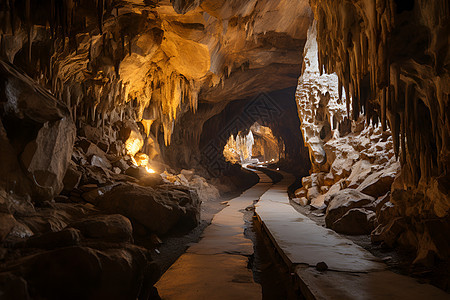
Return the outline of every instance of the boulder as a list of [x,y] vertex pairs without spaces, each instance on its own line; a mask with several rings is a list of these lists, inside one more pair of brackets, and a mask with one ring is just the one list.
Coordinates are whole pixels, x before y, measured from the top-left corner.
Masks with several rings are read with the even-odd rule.
[[30,237],[25,243],[25,247],[31,248],[52,249],[63,247],[78,245],[81,239],[80,234],[78,230],[72,228],[68,228],[57,232],[50,232]]
[[113,167],[106,157],[101,157],[96,155],[92,155],[91,160],[90,158],[90,163],[92,166],[96,166],[101,168],[110,169]]
[[307,196],[308,201],[312,201],[313,199],[317,197],[321,194],[320,191],[319,187],[316,185],[307,189]]
[[306,197],[307,192],[307,188],[306,190],[303,186],[302,188],[297,189],[294,194],[296,198],[299,198]]
[[92,216],[68,225],[69,228],[74,228],[80,230],[83,235],[88,238],[102,239],[108,241],[124,242],[128,242],[132,241],[132,235],[133,229],[130,221],[125,217],[116,213],[115,215],[98,215]]
[[6,213],[0,213],[0,242],[4,240],[8,235],[14,227],[16,225],[16,221],[12,214]]
[[39,131],[36,139],[27,144],[21,156],[21,160],[30,177],[37,187],[38,194],[42,195],[44,199],[48,199],[60,193],[64,187],[63,180],[71,157],[75,132],[75,128],[73,123],[69,116],[54,122],[45,122]]
[[129,176],[131,176],[137,179],[140,179],[148,175],[149,174],[144,167],[138,166],[130,166],[130,167],[126,169],[125,174]]
[[365,194],[375,197],[381,196],[385,194],[391,190],[391,186],[397,174],[397,168],[390,168],[388,169],[377,172],[370,175],[358,186],[357,190]]
[[375,200],[373,197],[369,196],[358,191],[353,189],[344,189],[330,196],[330,201],[326,213],[325,221],[328,228],[331,228],[334,222],[340,218],[348,211],[353,208],[359,208],[372,202]]
[[[140,294],[151,294],[152,287],[160,275],[158,267],[153,263],[147,250],[130,244],[126,244],[119,248],[110,248],[98,250],[90,247],[76,246],[61,248],[49,251],[41,252],[18,259],[5,266],[12,273],[24,279],[29,293],[35,299],[138,299]],[[0,275],[0,285],[3,279]]]
[[292,198],[292,201],[297,204],[301,206],[305,206],[308,205],[308,201],[306,197],[302,197],[300,198]]
[[387,246],[392,247],[395,245],[401,233],[408,227],[404,218],[400,217],[396,217],[398,218],[391,219],[388,224],[384,225],[380,224],[371,234],[371,239],[373,243],[384,242]]
[[360,160],[355,163],[352,167],[350,176],[346,179],[348,189],[349,188],[357,188],[372,172],[373,166],[369,161],[365,160]]
[[24,279],[9,272],[0,273],[0,299],[9,299],[26,300],[31,299],[28,293],[27,283]]
[[350,119],[346,117],[341,121],[338,126],[339,136],[342,137],[346,135],[351,132],[352,127],[352,123]]
[[140,185],[153,187],[163,184],[163,180],[159,174],[155,173],[151,174],[147,172],[140,178],[139,183]]
[[325,203],[324,202],[326,196],[324,193],[323,195],[319,195],[311,200],[310,206],[315,209],[325,209],[327,207]]
[[66,171],[65,175],[63,179],[64,190],[65,192],[69,192],[75,188],[77,187],[80,182],[82,176],[82,172],[78,171],[74,165],[70,164]]
[[120,159],[113,163],[113,166],[118,167],[121,171],[125,172],[129,167],[130,169],[130,167],[126,162],[124,159]]
[[107,185],[105,186],[88,190],[81,195],[82,199],[86,201],[95,205],[97,204],[98,200],[98,198],[104,194],[112,189],[114,185]]
[[86,139],[97,145],[99,145],[99,143],[106,144],[106,142],[102,129],[90,126],[91,125],[86,125],[81,128],[81,129],[79,133],[80,136],[86,137]]
[[363,208],[353,208],[348,211],[340,218],[333,223],[331,227],[333,230],[339,233],[351,235],[359,235],[370,234],[374,228],[374,224],[376,216],[374,212]]
[[185,230],[189,230],[197,226],[199,220],[200,208],[200,202],[196,193],[182,186],[164,185],[154,189],[150,187],[145,187],[132,184],[119,184],[99,198],[98,207],[109,212],[120,213],[131,219],[133,222],[137,222],[143,225],[150,231],[159,235],[163,235],[175,227]]
[[[63,179],[71,157],[75,136],[75,127],[68,108],[64,103],[58,100],[37,84],[33,80],[13,66],[0,60],[0,83],[3,87],[0,97],[3,103],[1,114],[2,123],[7,134],[5,144],[15,145],[12,153],[21,153],[20,157],[14,159],[10,156],[0,156],[0,166],[9,166],[19,160],[22,165],[23,174],[14,174],[25,186],[29,184],[32,190],[24,191],[28,194],[35,196],[35,199],[40,201],[49,200],[60,193],[63,188]],[[12,176],[7,173],[1,175]],[[3,148],[8,146],[4,144]]]

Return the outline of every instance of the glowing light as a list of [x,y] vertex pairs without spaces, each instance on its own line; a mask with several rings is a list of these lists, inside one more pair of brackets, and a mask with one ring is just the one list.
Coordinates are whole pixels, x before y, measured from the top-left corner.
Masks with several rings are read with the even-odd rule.
[[133,131],[132,133],[125,143],[125,147],[128,155],[133,156],[141,149],[143,145],[143,141],[142,138],[135,137],[134,135],[135,135]]
[[152,173],[152,174],[157,172],[148,166],[145,167],[145,168],[148,173]]
[[280,170],[280,168],[275,169],[278,170]]

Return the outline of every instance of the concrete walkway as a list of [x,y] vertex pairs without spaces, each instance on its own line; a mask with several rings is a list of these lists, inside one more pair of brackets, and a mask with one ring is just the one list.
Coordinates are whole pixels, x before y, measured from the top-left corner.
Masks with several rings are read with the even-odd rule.
[[[307,217],[297,211],[290,205],[287,190],[288,186],[294,181],[294,177],[286,173],[281,172],[284,177],[282,181],[272,186],[260,199],[255,210],[263,229],[267,233],[278,252],[293,273],[297,276],[302,294],[308,299],[397,299],[450,299],[450,295],[435,287],[427,284],[421,284],[412,278],[394,273],[388,270],[387,266],[369,252],[333,231],[320,226]],[[315,265],[320,262],[324,262],[328,265],[329,269],[323,272],[316,271]]]
[[170,299],[209,300],[218,299],[222,300],[233,299],[262,299],[262,287],[253,281],[252,271],[247,268],[248,258],[253,252],[253,242],[244,236],[245,225],[243,211],[254,203],[272,185],[272,181],[262,172],[256,171],[260,178],[260,182],[246,191],[240,196],[229,201],[228,206],[214,216],[211,225],[206,228],[199,243],[194,244],[173,264],[156,284],[159,293],[162,299]]

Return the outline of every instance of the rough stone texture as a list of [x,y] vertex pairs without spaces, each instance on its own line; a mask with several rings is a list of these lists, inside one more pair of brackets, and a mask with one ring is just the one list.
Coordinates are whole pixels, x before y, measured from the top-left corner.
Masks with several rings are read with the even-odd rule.
[[129,184],[120,184],[102,196],[99,200],[97,204],[99,208],[112,212],[120,213],[130,218],[133,222],[137,222],[145,227],[150,231],[160,235],[165,234],[176,227],[182,230],[189,230],[195,227],[199,221],[200,203],[197,194],[184,187],[180,186],[174,189],[162,186],[156,189]]
[[38,235],[31,237],[25,241],[25,247],[31,248],[52,249],[77,245],[79,244],[81,239],[80,234],[78,230],[72,228],[68,228],[57,232],[51,232]]
[[354,208],[349,210],[341,217],[332,224],[331,228],[337,232],[340,233],[352,235],[363,235],[370,234],[374,228],[375,213],[371,211],[361,208]]
[[[88,137],[97,135],[90,128],[100,128],[103,134],[116,131],[118,122],[137,121],[144,134],[141,146],[152,158],[162,154],[160,148],[171,142],[171,137],[183,115],[199,110],[199,100],[212,106],[216,113],[223,109],[223,104],[239,99],[250,99],[262,92],[268,92],[295,86],[300,70],[300,53],[306,38],[306,31],[313,17],[307,1],[296,2],[267,0],[246,2],[232,1],[121,1],[111,0],[106,3],[78,2],[62,7],[49,0],[39,2],[33,1],[10,7],[9,3],[2,7],[1,34],[4,47],[1,54],[4,59],[21,66],[24,70],[68,105],[78,126],[83,129],[82,135]],[[207,119],[197,118],[197,129],[202,129],[203,124]],[[26,5],[34,17],[29,20],[24,13]]]
[[394,165],[389,169],[380,171],[372,174],[367,177],[357,188],[357,190],[365,194],[375,197],[381,196],[385,194],[391,190],[391,186],[398,172],[398,166]]
[[375,199],[356,190],[352,189],[344,189],[332,195],[327,208],[325,220],[327,227],[332,228],[334,222],[340,218],[351,209],[354,208],[361,207],[374,201]]
[[[327,72],[336,72],[349,100],[352,96],[352,118],[357,119],[362,108],[367,120],[376,123],[381,122],[383,129],[389,127],[392,133],[393,148],[402,165],[401,172],[393,184],[391,198],[394,209],[379,229],[387,237],[398,236],[398,227],[391,226],[395,218],[401,218],[406,224],[402,229],[405,235],[416,237],[400,239],[406,246],[417,250],[417,262],[427,262],[432,257],[448,260],[449,244],[441,241],[441,235],[434,228],[447,228],[449,223],[449,189],[435,187],[448,185],[450,171],[449,146],[449,93],[450,79],[448,67],[450,57],[448,43],[444,37],[448,31],[450,10],[448,2],[419,0],[402,2],[391,0],[377,3],[368,1],[329,1],[315,0],[310,2],[317,20],[317,35],[319,47],[319,66]],[[433,220],[433,225],[429,226],[429,220]]]
[[[9,150],[11,154],[2,157],[2,163],[7,167],[2,172],[1,180],[4,182],[4,186],[15,189],[17,185],[17,192],[31,195],[40,201],[49,199],[58,194],[63,188],[63,179],[69,163],[75,136],[75,128],[68,109],[64,104],[56,99],[27,76],[19,71],[9,64],[0,60],[0,80],[4,86],[1,96],[2,102],[1,114],[3,126],[1,127],[4,152]],[[10,173],[9,169],[14,167],[18,168]],[[18,167],[19,161],[23,168]]]
[[[28,256],[7,265],[5,269],[13,274],[26,280],[26,285],[31,298],[62,299],[135,299],[142,293],[146,293],[156,281],[158,275],[152,269],[145,249],[130,245],[122,249],[114,248],[98,250],[87,247],[74,246],[52,250]],[[24,292],[20,288],[18,292]]]
[[128,242],[132,241],[132,235],[133,229],[130,221],[125,217],[121,215],[97,215],[76,222],[68,225],[68,227],[73,228],[80,230],[83,235],[88,238],[94,238],[112,241],[121,242]]
[[308,31],[308,38],[305,46],[303,66],[303,72],[299,80],[296,96],[302,131],[305,142],[309,149],[314,172],[320,170],[317,167],[327,162],[327,157],[322,145],[329,140],[333,134],[332,130],[337,128],[338,124],[343,120],[346,113],[343,101],[339,99],[338,90],[338,77],[334,74],[321,74],[317,57],[316,28],[315,23]]

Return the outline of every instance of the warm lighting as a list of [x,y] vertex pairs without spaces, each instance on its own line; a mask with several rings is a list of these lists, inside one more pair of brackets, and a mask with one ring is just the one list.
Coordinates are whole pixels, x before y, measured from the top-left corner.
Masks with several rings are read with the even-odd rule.
[[145,167],[145,168],[148,173],[153,173],[151,174],[156,173],[155,170],[154,170],[148,166]]
[[276,169],[277,171],[281,169],[279,168]]
[[132,133],[125,143],[125,147],[128,155],[133,156],[137,153],[139,152],[143,145],[143,141],[142,138],[139,138],[135,137],[135,135],[133,131]]

